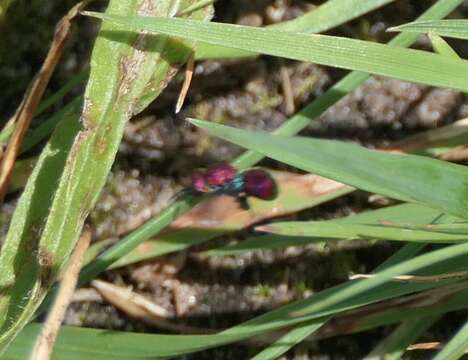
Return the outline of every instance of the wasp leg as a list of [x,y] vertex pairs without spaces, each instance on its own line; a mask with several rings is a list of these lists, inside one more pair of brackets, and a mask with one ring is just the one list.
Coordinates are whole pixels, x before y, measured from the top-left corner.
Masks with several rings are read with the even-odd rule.
[[199,195],[199,192],[198,192],[191,188],[185,188],[175,193],[170,199],[170,201],[176,200],[180,200],[183,197],[188,195],[191,196]]
[[248,204],[247,197],[244,195],[238,195],[237,197],[236,195],[236,200],[241,208],[241,209],[246,210],[250,210],[250,205]]

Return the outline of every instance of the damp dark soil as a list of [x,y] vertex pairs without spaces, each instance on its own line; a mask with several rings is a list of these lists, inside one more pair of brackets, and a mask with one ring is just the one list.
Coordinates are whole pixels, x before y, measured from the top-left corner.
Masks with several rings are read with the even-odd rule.
[[[292,112],[301,109],[347,73],[336,69],[264,56],[255,59],[231,61],[207,61],[196,64],[194,80],[181,113],[174,115],[174,108],[183,76],[178,76],[152,105],[128,124],[116,161],[100,200],[90,218],[96,241],[115,238],[164,209],[173,195],[185,185],[193,169],[232,159],[242,152],[240,148],[209,137],[186,124],[185,117],[193,117],[253,130],[273,130],[286,121]],[[351,246],[338,243],[325,249],[308,246],[219,258],[203,257],[199,251],[245,237],[247,232],[243,231],[185,251],[106,273],[101,278],[131,288],[178,316],[174,323],[213,329],[223,329],[284,304],[346,281],[350,273],[366,273],[393,253],[398,247],[388,243],[356,242]],[[335,105],[303,131],[302,135],[356,142],[369,147],[379,147],[421,131],[447,124],[468,115],[468,103],[463,93],[428,87],[385,78],[375,77]],[[1,120],[13,113],[34,73],[44,58],[54,25],[75,1],[51,2],[16,0],[2,24],[0,83],[4,84],[0,101]],[[321,1],[251,0],[221,0],[216,3],[216,20],[255,26],[267,25],[296,17],[318,5]],[[69,307],[66,324],[130,331],[168,332],[168,330],[133,319],[109,305],[89,289]],[[392,328],[381,328],[363,333],[304,343],[291,350],[283,359],[358,359],[372,349]],[[387,27],[412,20],[432,1],[398,1],[330,32],[337,35],[388,42]],[[48,93],[56,91],[74,74],[86,66],[96,29],[94,22],[81,18],[75,30],[75,38],[52,80]],[[379,206],[366,193],[358,192],[292,216],[296,218],[331,218]],[[186,356],[180,359],[247,359],[260,349],[250,344],[238,344]],[[449,314],[426,335],[425,339],[448,339],[459,324],[459,317]],[[285,98],[285,75],[289,78],[293,96],[294,110]],[[462,57],[468,55],[467,45],[460,42],[450,42]],[[3,218],[9,218],[16,200],[12,198],[3,207]],[[276,169],[295,170],[265,159],[260,165]],[[428,40],[422,37],[414,47],[428,49]],[[52,111],[58,108],[83,90],[78,88]],[[459,8],[457,17],[467,16],[468,8],[467,4]]]

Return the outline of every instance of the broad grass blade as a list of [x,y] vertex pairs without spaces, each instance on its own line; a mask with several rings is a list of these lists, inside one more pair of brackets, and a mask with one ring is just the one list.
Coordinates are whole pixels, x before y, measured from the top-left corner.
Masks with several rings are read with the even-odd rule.
[[[190,45],[172,41],[164,36],[148,36],[127,32],[120,26],[112,24],[103,24],[93,51],[90,76],[84,97],[85,101],[80,124],[74,116],[68,121],[61,122],[39,160],[14,213],[11,225],[0,256],[0,287],[4,290],[0,302],[0,351],[4,350],[7,344],[29,320],[60,273],[78,238],[85,219],[97,200],[111,167],[121,140],[125,123],[158,95],[192,51]],[[180,2],[158,1],[112,0],[106,11],[123,15],[134,14],[160,16],[173,16],[181,6],[191,4],[189,0]],[[195,19],[204,20],[211,18],[211,8],[191,14]]]
[[468,92],[468,61],[457,59],[423,51],[390,46],[366,41],[322,35],[312,35],[260,28],[218,23],[207,23],[200,21],[137,16],[122,16],[89,12],[85,14],[123,25],[128,30],[140,31],[144,30],[153,33],[178,37],[189,40],[209,43],[243,50],[254,51],[264,54],[352,70],[356,70],[434,86],[453,88]]
[[277,160],[299,168],[364,190],[381,194],[405,201],[424,204],[461,218],[468,218],[468,167],[428,158],[414,155],[389,154],[371,150],[352,144],[329,140],[323,140],[301,137],[287,137],[258,132],[256,133],[199,120],[191,119],[191,123],[206,130],[211,134],[260,153]]

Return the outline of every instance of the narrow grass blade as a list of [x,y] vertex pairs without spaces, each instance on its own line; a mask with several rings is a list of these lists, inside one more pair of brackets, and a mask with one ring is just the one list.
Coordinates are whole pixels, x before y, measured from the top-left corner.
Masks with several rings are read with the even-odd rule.
[[394,1],[395,0],[329,0],[311,11],[295,19],[271,26],[271,28],[284,31],[308,33],[309,34],[322,32],[347,22],[367,13],[375,10]]
[[78,97],[58,111],[45,121],[35,128],[30,131],[26,136],[21,148],[21,154],[29,150],[33,147],[46,139],[53,131],[57,125],[63,118],[65,114],[74,113],[77,117],[80,114],[83,102],[83,97]]
[[279,358],[283,354],[299,343],[318,329],[327,321],[323,321],[322,323],[318,322],[307,323],[299,326],[294,329],[289,331],[288,333],[281,337],[268,347],[256,355],[250,360],[274,360]]
[[19,200],[11,221],[9,231],[0,255],[0,285],[4,291],[0,303],[1,312],[0,323],[2,329],[0,339],[0,349],[4,349],[6,345],[11,339],[27,322],[32,315],[38,303],[47,292],[49,277],[52,270],[50,261],[62,261],[66,259],[55,252],[49,252],[42,248],[34,249],[34,242],[38,242],[52,202],[57,180],[62,175],[66,160],[74,139],[81,127],[75,112],[63,113],[64,117],[41,154],[24,190]]
[[[407,203],[376,210],[364,212],[351,216],[332,220],[341,225],[345,225],[349,223],[378,224],[383,221],[390,223],[410,223],[414,225],[421,224],[419,225],[430,224],[439,219],[444,223],[450,223],[456,220],[452,217],[445,217],[441,218],[442,214],[438,210],[420,205]],[[289,246],[296,246],[323,241],[322,237],[275,235],[270,235],[258,236],[249,238],[237,244],[207,251],[206,254],[212,256],[222,256],[239,254],[248,251],[279,248]]]
[[468,234],[461,234],[446,232],[414,229],[409,226],[385,225],[374,224],[370,225],[358,223],[350,224],[343,224],[338,221],[313,221],[311,222],[281,222],[257,227],[256,230],[263,231],[280,235],[297,236],[311,236],[320,238],[343,239],[353,240],[354,239],[369,239],[399,241],[431,243],[454,243],[468,240]]
[[[352,311],[346,312],[334,317],[333,321],[326,324],[314,334],[311,336],[312,340],[316,337],[320,339],[324,337],[332,337],[366,331],[380,327],[408,321],[417,321],[423,318],[427,320],[427,326],[430,326],[435,319],[446,313],[461,310],[466,308],[466,301],[468,294],[467,285],[454,284],[425,291],[412,295],[400,297],[375,304],[371,304]],[[381,352],[388,351],[404,351],[409,344],[405,340],[412,341],[412,336],[419,335],[412,332],[411,336],[400,334],[393,334],[389,340],[380,345],[385,347],[380,349]],[[400,340],[405,339],[404,345]]]
[[[106,270],[113,264],[136,248],[137,246],[158,233],[166,226],[176,219],[182,214],[194,207],[197,202],[197,199],[186,199],[176,202],[167,208],[155,218],[149,221],[125,237],[116,245],[106,250],[90,263],[84,267],[80,275],[80,284],[87,282],[101,272]],[[182,247],[188,247],[189,245],[185,243],[181,245],[176,242],[169,241],[167,245],[171,248],[165,251],[169,252],[178,250]],[[197,243],[197,240],[189,242],[190,244]],[[118,263],[117,267],[123,264]]]
[[[78,74],[68,81],[65,85],[52,95],[40,103],[34,115],[34,116],[38,116],[60,100],[72,89],[84,80],[89,74],[89,70],[83,70]],[[0,133],[0,143],[4,143],[9,137],[13,131],[15,127],[15,122],[7,122],[5,126]],[[22,145],[21,151],[25,151],[25,144],[30,136],[30,134],[26,134],[25,140]],[[44,133],[44,137],[51,134],[53,129],[48,127],[46,132]],[[51,123],[55,123],[56,122],[49,119]],[[55,113],[52,118],[56,117]],[[36,132],[35,128],[32,132]],[[39,126],[42,127],[43,123]]]
[[443,38],[436,34],[429,31],[428,35],[431,41],[434,51],[444,56],[449,56],[455,58],[459,58],[458,54],[457,54]]
[[445,36],[453,38],[464,39],[464,40],[468,39],[468,20],[463,20],[435,20],[417,21],[409,23],[394,27],[388,29],[388,31],[399,31],[417,33],[427,33],[431,32],[441,36]]
[[[393,2],[393,0],[329,0],[303,15],[295,19],[266,27],[284,31],[307,33],[316,33],[323,32],[340,25],[387,4]],[[250,52],[232,48],[219,46],[201,42],[197,46],[195,55],[197,59],[210,59],[251,57],[258,55],[254,52]]]
[[[438,317],[446,313],[466,309],[466,301],[468,294],[466,286],[464,291],[460,290],[460,285],[450,285],[422,292],[413,295],[396,298],[376,304],[368,305],[344,314],[334,317],[335,329],[327,329],[327,324],[317,332],[318,336],[325,334],[331,337],[376,329],[378,327],[391,325],[405,321],[416,321],[422,318],[427,319],[427,325],[430,326],[432,318]],[[406,340],[412,341],[412,337],[401,334],[395,334],[384,344],[385,348],[379,351],[404,351],[409,344]],[[442,293],[447,290],[446,294]],[[405,340],[404,343],[400,340]],[[456,287],[459,288],[457,292]],[[411,335],[418,335],[413,333]]]
[[13,192],[22,189],[26,184],[31,175],[36,164],[38,159],[37,157],[31,157],[23,159],[16,161],[11,180],[10,185],[8,192]]
[[468,322],[463,325],[463,326],[456,334],[444,347],[434,358],[434,360],[456,360],[462,358],[464,354],[468,348]]
[[436,316],[426,316],[415,319],[408,320],[399,325],[396,329],[372,350],[368,355],[363,358],[365,360],[378,360],[382,359],[389,360],[397,360],[401,359],[407,347],[412,343],[434,323],[440,317]]
[[181,19],[177,18],[171,19],[151,17],[133,16],[127,17],[115,15],[87,12],[86,14],[125,26],[128,29],[141,30],[178,37],[194,41],[200,41],[223,46],[227,44],[231,47],[243,50],[256,51],[263,54],[310,62],[347,69],[363,71],[371,73],[434,86],[453,88],[464,91],[468,91],[468,76],[463,75],[468,73],[468,61],[450,58],[418,50],[401,48],[353,39],[321,35],[310,35],[260,28],[218,23],[207,23],[200,21]]
[[181,10],[180,9],[176,15],[176,16],[180,16],[187,15],[193,12],[201,9],[206,7],[210,5],[213,5],[216,0],[199,0],[199,1],[192,4]]
[[439,156],[444,154],[449,149],[466,144],[468,143],[468,118],[464,118],[446,126],[416,134],[402,140],[393,143],[385,149],[400,151],[409,152],[416,154],[428,156]]
[[338,304],[343,301],[349,301],[349,299],[362,293],[370,290],[391,280],[393,277],[404,274],[411,274],[418,270],[447,259],[454,259],[459,256],[466,256],[468,253],[468,243],[462,243],[464,244],[450,246],[442,249],[425,254],[390,267],[378,273],[376,277],[367,279],[353,284],[348,288],[326,299],[321,303],[317,303],[293,313],[297,316],[314,313],[323,310],[324,308]]
[[406,201],[424,204],[459,217],[468,217],[468,168],[424,157],[412,155],[402,155],[383,153],[366,149],[355,145],[329,140],[323,140],[299,137],[288,137],[271,135],[264,133],[254,133],[234,128],[198,120],[191,120],[191,123],[206,130],[211,134],[239,145],[259,152],[274,159],[299,168],[303,170],[315,173],[367,191],[374,192]]
[[86,68],[82,70],[77,74],[72,77],[69,81],[57,91],[40,103],[35,114],[36,117],[41,114],[52,106],[57,103],[65,97],[70,91],[81,83],[85,81],[89,75],[89,69]]
[[272,234],[265,234],[267,235],[249,237],[241,242],[235,244],[222,247],[203,252],[204,255],[211,256],[232,256],[244,254],[245,252],[271,250],[283,248],[290,246],[298,246],[312,244],[316,244],[317,246],[324,247],[325,243],[322,238],[278,235]]
[[[176,356],[194,352],[220,345],[230,343],[248,338],[256,333],[253,329],[237,335],[225,335],[221,333],[213,335],[165,335],[147,334],[83,328],[63,326],[54,348],[54,353],[58,358],[70,360],[87,359],[99,360],[126,359],[145,360],[166,358],[170,356]],[[40,324],[31,324],[25,329],[2,359],[9,360],[20,360],[26,359],[34,339],[40,331]],[[309,323],[307,330],[311,331],[321,326],[323,321]]]

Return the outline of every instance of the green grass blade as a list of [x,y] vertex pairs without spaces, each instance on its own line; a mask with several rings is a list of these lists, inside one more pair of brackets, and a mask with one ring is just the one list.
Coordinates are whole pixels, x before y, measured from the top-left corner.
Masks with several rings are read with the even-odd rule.
[[[378,224],[382,221],[397,223],[410,223],[414,225],[421,224],[419,225],[431,224],[436,220],[440,220],[444,223],[451,223],[456,219],[448,216],[440,219],[441,215],[440,211],[427,207],[415,204],[406,203],[376,210],[359,213],[360,214],[333,220],[340,224],[355,223]],[[303,236],[267,235],[249,238],[237,244],[219,248],[205,252],[206,255],[217,256],[235,255],[248,251],[268,249],[274,249],[289,246],[295,246],[308,244],[314,242],[323,241],[323,238],[319,238]]]
[[468,243],[462,244],[449,246],[439,250],[424,254],[412,259],[404,261],[396,265],[387,268],[381,272],[377,273],[375,277],[353,283],[347,288],[328,297],[321,302],[313,304],[293,313],[296,316],[302,316],[306,314],[312,314],[342,302],[347,302],[352,298],[360,294],[371,290],[389,281],[396,276],[406,274],[411,274],[421,269],[448,259],[453,260],[459,257],[468,255]]
[[29,150],[33,147],[46,139],[53,131],[59,122],[63,119],[64,113],[74,112],[78,117],[82,109],[83,97],[78,97],[71,101],[71,102],[55,113],[49,118],[38,126],[32,130],[27,134],[21,147],[21,154]]
[[382,359],[389,360],[397,360],[401,359],[407,347],[431,326],[440,317],[436,316],[425,316],[416,319],[408,320],[399,325],[397,328],[366,356],[362,360],[378,360]]
[[0,135],[0,144],[2,144],[2,146],[6,146],[7,142],[9,138],[13,132],[15,127],[15,123],[13,122],[13,118],[9,118],[11,119],[7,121],[2,129],[1,128]]
[[101,254],[81,271],[80,276],[80,283],[84,283],[90,280],[98,274],[108,268],[124,256],[128,254],[140,244],[158,233],[167,225],[177,218],[177,217],[186,212],[195,205],[196,200],[190,199],[178,201],[166,209],[157,217],[149,221],[122,239],[118,245],[112,247]]
[[[174,356],[237,341],[272,330],[300,323],[308,319],[291,317],[290,314],[313,304],[320,304],[326,299],[347,289],[357,282],[348,282],[315,294],[310,298],[293,303],[253,319],[209,338],[202,336],[164,336],[126,333],[114,333],[107,330],[97,333],[93,330],[64,327],[64,337],[60,336],[56,349],[62,353],[76,355],[77,341],[82,345],[87,355],[114,356],[113,350],[119,351],[115,356],[125,356],[125,351],[130,351],[136,359],[139,351],[145,351],[146,356],[152,356],[152,351],[161,356]],[[374,290],[368,291],[341,304],[333,306],[309,317],[319,322],[323,321],[322,317],[338,313],[347,310],[421,290],[443,285],[450,282],[442,281],[437,283],[425,284],[411,284],[387,283]],[[412,259],[421,248],[421,244],[408,244],[387,260],[379,269],[391,267],[407,259]],[[466,268],[466,256],[450,258],[427,270],[429,275],[434,272],[451,272]],[[360,327],[364,329],[374,326],[391,323],[400,319],[394,312],[388,315],[384,314],[383,319],[374,319],[370,322],[366,321]],[[24,352],[25,342],[31,342],[31,329],[29,326],[13,346],[16,352]],[[94,344],[96,337],[105,333],[108,345],[107,352],[95,354],[96,348],[102,349]],[[118,346],[119,342],[125,334],[126,341]],[[132,353],[133,344],[138,348]],[[408,312],[404,312],[402,316],[407,317]],[[461,302],[465,305],[464,296]],[[155,344],[161,345],[155,349]],[[112,346],[113,342],[117,346]],[[421,274],[425,274],[424,270]]]
[[[70,79],[63,87],[40,103],[34,115],[34,116],[38,116],[55,104],[61,100],[67,93],[84,80],[88,75],[88,70],[84,70],[79,73]],[[6,142],[15,128],[15,123],[9,121],[5,126],[0,133],[0,143]],[[46,134],[49,135],[52,133],[52,129]],[[24,141],[26,141],[29,135],[27,135]]]
[[[468,294],[466,283],[465,285],[450,285],[429,290],[407,296],[397,298],[378,304],[372,304],[353,311],[355,316],[343,314],[335,317],[336,322],[346,322],[351,318],[353,327],[353,332],[367,331],[379,327],[391,325],[405,321],[416,320],[423,318],[430,320],[431,317],[438,317],[446,313],[466,309],[466,301]],[[396,333],[393,340],[389,339],[393,344],[393,346],[398,347],[403,350],[407,347],[402,345],[398,346],[398,336]]]
[[216,0],[199,0],[199,1],[192,4],[181,10],[177,13],[177,16],[181,16],[190,14],[191,13],[206,7],[210,5],[213,5]]
[[14,169],[11,178],[10,184],[8,189],[8,193],[17,191],[24,188],[32,173],[39,157],[33,156],[35,157],[31,157],[22,159],[15,162]]
[[211,256],[231,256],[240,255],[247,252],[256,251],[271,250],[293,246],[298,246],[311,244],[313,243],[321,247],[326,246],[322,238],[278,235],[272,234],[268,234],[266,235],[249,237],[241,242],[235,244],[222,247],[203,252],[204,255]]
[[308,33],[309,34],[323,32],[345,23],[367,13],[375,10],[394,1],[395,0],[329,0],[311,11],[295,19],[271,26],[271,28],[284,31]]
[[299,343],[314,332],[320,328],[326,321],[321,322],[323,323],[317,322],[307,323],[299,326],[291,330],[286,334],[281,337],[268,347],[256,355],[250,360],[273,360],[277,359],[286,352]]
[[[30,319],[59,274],[78,238],[84,221],[97,200],[109,172],[122,137],[124,125],[128,119],[142,109],[145,103],[159,94],[175,72],[175,68],[185,61],[191,50],[185,46],[173,43],[163,36],[145,38],[135,33],[117,32],[123,28],[110,24],[103,24],[92,54],[90,78],[84,98],[85,102],[81,120],[83,128],[76,134],[77,126],[58,126],[56,137],[49,145],[36,168],[16,209],[0,258],[0,287],[4,290],[0,302],[0,349],[3,350],[8,343]],[[140,5],[149,6],[146,2],[142,3],[135,0],[112,0],[107,11],[124,14],[136,14],[143,10],[154,15],[165,16],[177,10],[171,1],[141,10]],[[192,14],[197,19],[209,18],[211,12],[208,8],[206,12]],[[54,169],[47,167],[54,161]],[[177,5],[187,5],[188,1]]]
[[454,360],[462,358],[464,354],[468,348],[468,322],[463,325],[463,326],[456,334],[446,345],[434,358],[434,360]]
[[352,39],[321,35],[309,35],[298,33],[293,33],[269,29],[217,23],[207,23],[199,21],[176,18],[170,19],[164,18],[132,16],[128,17],[122,16],[87,12],[86,14],[126,26],[126,29],[141,30],[178,37],[194,41],[200,41],[223,46],[227,44],[231,47],[243,50],[254,51],[265,54],[341,68],[361,71],[434,86],[453,88],[464,91],[468,91],[468,70],[468,61],[451,58],[423,51],[396,47],[370,42]]
[[459,58],[458,54],[457,54],[443,38],[436,34],[429,31],[428,35],[431,41],[434,51],[444,56],[448,56],[456,58]]
[[428,20],[426,21],[417,21],[409,23],[394,27],[388,29],[388,31],[399,31],[417,33],[427,33],[431,32],[441,36],[445,36],[453,38],[464,39],[464,40],[468,39],[468,20]]
[[415,229],[410,227],[400,226],[372,224],[372,225],[357,223],[342,223],[330,220],[328,221],[280,222],[262,226],[255,228],[258,230],[280,235],[295,236],[307,236],[336,239],[346,239],[350,240],[357,239],[368,239],[415,242],[432,243],[454,243],[468,240],[468,234],[459,234],[455,233]]
[[[375,272],[381,271],[389,267],[416,256],[419,252],[423,250],[426,244],[422,243],[408,243],[403,245],[400,249],[389,258],[379,265],[374,271]],[[417,223],[423,221],[428,223],[433,224],[449,223],[453,221],[453,217],[449,216],[445,214],[436,214],[432,219],[424,220],[417,215],[413,214],[411,218],[414,223]]]
[[[376,9],[393,1],[394,0],[329,0],[303,15],[295,19],[266,27],[273,28],[278,30],[294,32],[309,33],[314,33],[323,32],[340,25]],[[251,52],[225,47],[218,46],[201,42],[197,46],[195,55],[196,59],[210,59],[251,57],[258,55],[254,52]]]
[[383,270],[389,267],[399,263],[416,255],[422,251],[426,245],[422,243],[408,243],[403,245],[400,249],[389,258],[379,265],[374,272]]
[[40,103],[35,114],[36,117],[41,114],[55,104],[64,98],[66,94],[67,94],[74,88],[78,85],[83,82],[88,78],[89,74],[89,69],[85,68],[87,69],[82,70],[77,74],[72,77],[68,82],[57,91]]
[[[467,250],[468,244],[461,244],[452,246],[415,257],[413,251],[405,251],[407,256],[398,260],[403,260],[397,263],[393,261],[393,255],[389,260],[389,265],[382,270],[375,270],[376,277],[360,281],[351,281],[322,291],[306,299],[295,302],[246,322],[223,332],[223,334],[240,334],[253,327],[265,331],[272,330],[276,325],[288,326],[298,322],[314,319],[318,319],[362,306],[422,290],[445,285],[454,282],[443,280],[438,283],[399,283],[387,281],[396,275],[417,273],[418,269],[425,268],[419,274],[459,271],[454,269],[466,269]],[[393,316],[388,316],[387,322]]]
[[[1,315],[0,320],[0,325],[2,329],[0,339],[0,349],[4,349],[13,336],[24,326],[32,315],[39,301],[45,294],[49,285],[47,281],[53,269],[47,266],[48,259],[54,264],[65,260],[62,254],[41,248],[35,248],[34,242],[38,242],[51,205],[57,181],[62,175],[66,160],[74,139],[81,127],[76,112],[72,111],[63,114],[63,118],[50,140],[42,152],[37,163],[19,200],[11,221],[9,231],[0,255],[0,287],[4,289],[0,302]],[[41,262],[45,268],[40,268]]]
[[[256,333],[254,329],[246,331],[242,334],[232,335],[225,335],[221,333],[214,335],[162,335],[112,331],[63,326],[59,334],[54,350],[55,358],[71,360],[80,359],[106,360],[119,359],[144,359],[149,360],[181,355],[245,339]],[[26,359],[34,339],[40,330],[40,324],[31,324],[19,336],[2,359],[11,360]],[[309,324],[309,329],[313,327],[317,328],[321,326],[323,322],[313,322]]]
[[362,147],[337,141],[306,138],[277,136],[264,133],[254,133],[243,130],[198,120],[190,120],[193,124],[206,130],[211,134],[263,154],[274,159],[310,172],[368,191],[382,194],[405,201],[425,204],[459,217],[468,217],[468,168],[421,156],[389,154],[366,149]]

